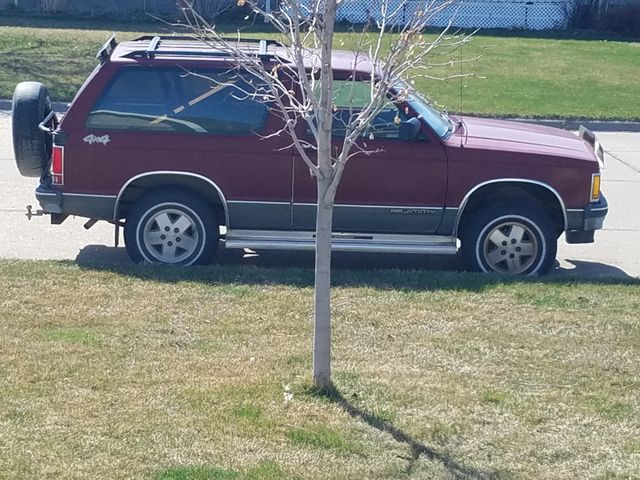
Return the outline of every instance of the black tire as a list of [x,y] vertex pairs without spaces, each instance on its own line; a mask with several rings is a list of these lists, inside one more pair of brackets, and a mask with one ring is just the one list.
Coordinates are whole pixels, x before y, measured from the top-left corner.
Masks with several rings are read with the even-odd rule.
[[481,272],[508,275],[542,275],[548,273],[554,263],[557,251],[557,235],[553,223],[543,209],[535,204],[515,200],[510,202],[504,202],[488,205],[475,212],[461,235],[463,257],[468,269]]
[[51,101],[47,88],[39,82],[22,82],[16,86],[13,97],[12,120],[13,139],[15,160],[20,174],[27,177],[41,177],[45,171],[51,157],[52,145],[52,137],[37,127],[51,111]]
[[141,262],[182,265],[206,264],[210,263],[217,249],[219,240],[219,228],[213,208],[199,197],[186,190],[180,189],[170,189],[166,191],[154,190],[144,196],[134,204],[127,216],[124,229],[125,244],[129,255],[134,262]]

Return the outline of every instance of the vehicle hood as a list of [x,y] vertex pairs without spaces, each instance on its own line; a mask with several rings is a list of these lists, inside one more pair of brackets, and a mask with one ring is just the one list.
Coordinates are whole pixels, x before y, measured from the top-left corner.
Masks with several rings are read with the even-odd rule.
[[511,151],[521,153],[579,159],[593,161],[597,161],[593,149],[589,144],[574,133],[556,128],[511,121],[506,121],[463,116],[451,119],[462,121],[462,126],[457,127],[454,135],[449,138],[449,142],[461,144],[466,148],[474,148],[490,150]]

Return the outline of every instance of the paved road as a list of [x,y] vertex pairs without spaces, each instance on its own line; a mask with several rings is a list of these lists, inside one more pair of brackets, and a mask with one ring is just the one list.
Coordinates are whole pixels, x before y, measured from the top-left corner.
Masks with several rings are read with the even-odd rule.
[[[591,278],[602,276],[629,277],[640,277],[640,133],[598,133],[607,153],[606,166],[603,172],[603,189],[609,201],[610,211],[603,230],[596,234],[596,243],[585,245],[567,245],[562,239],[559,246],[558,265],[551,274],[560,276],[574,274]],[[48,217],[35,217],[29,222],[24,215],[26,204],[36,205],[33,192],[38,180],[20,177],[13,160],[9,112],[0,111],[0,190],[2,197],[0,204],[0,257],[27,259],[70,259],[82,262],[129,262],[123,247],[113,248],[113,227],[101,221],[88,231],[82,227],[86,219],[68,218],[62,226],[50,226]],[[458,269],[462,266],[459,258],[430,256],[396,255],[337,254],[334,263],[336,267],[362,268],[375,267]],[[306,253],[298,254],[271,252],[258,256],[244,256],[221,252],[221,262],[266,265],[301,265],[313,267],[312,255]]]

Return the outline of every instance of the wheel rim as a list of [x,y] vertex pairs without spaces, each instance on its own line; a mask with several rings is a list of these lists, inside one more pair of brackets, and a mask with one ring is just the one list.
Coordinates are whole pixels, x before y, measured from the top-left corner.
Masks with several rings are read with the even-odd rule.
[[199,228],[195,218],[184,211],[174,208],[164,208],[154,212],[144,223],[142,231],[142,238],[146,252],[151,256],[152,261],[172,264],[186,262],[199,250],[201,245]]
[[498,224],[492,228],[484,238],[482,253],[488,268],[495,272],[511,275],[522,274],[531,268],[537,260],[540,247],[540,243],[533,229],[524,223],[513,221],[507,221]]

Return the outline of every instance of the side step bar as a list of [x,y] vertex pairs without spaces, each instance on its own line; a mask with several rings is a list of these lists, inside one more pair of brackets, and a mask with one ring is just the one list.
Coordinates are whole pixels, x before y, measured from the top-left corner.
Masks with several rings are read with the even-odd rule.
[[[434,254],[455,255],[457,251],[456,237],[413,235],[355,234],[339,233],[333,233],[332,251],[425,254]],[[225,237],[225,248],[247,248],[257,250],[265,249],[286,250],[315,250],[315,234],[310,232],[237,230],[228,230]]]

